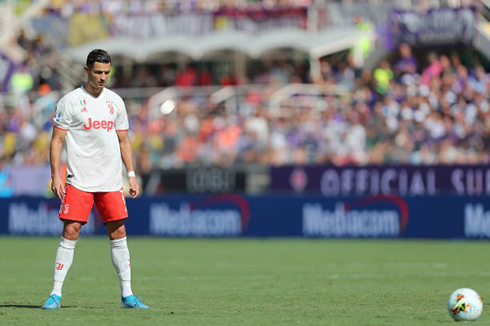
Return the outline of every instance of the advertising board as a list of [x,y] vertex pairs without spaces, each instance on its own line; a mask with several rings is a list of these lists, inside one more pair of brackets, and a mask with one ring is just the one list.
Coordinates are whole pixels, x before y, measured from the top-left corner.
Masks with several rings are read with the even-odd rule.
[[479,195],[490,195],[490,167],[486,165],[394,165],[340,166],[329,165],[331,166],[290,166],[272,167],[270,171],[271,181],[270,190],[274,192],[287,193],[319,193],[325,196],[350,196],[386,194],[395,194],[403,196],[419,196],[452,195],[468,196]]
[[[160,237],[304,237],[327,238],[425,238],[490,239],[490,202],[486,196],[453,196],[403,197],[396,195],[376,195],[341,197],[326,197],[318,195],[287,195],[243,196],[235,194],[215,194],[199,196],[182,196],[146,197],[128,200],[129,217],[126,222],[128,235],[148,235]],[[10,198],[0,199],[0,234],[21,235],[60,235],[62,224],[57,217],[60,202],[56,199],[49,199],[28,197]],[[86,234],[106,234],[96,209],[94,210],[87,224],[81,230]]]

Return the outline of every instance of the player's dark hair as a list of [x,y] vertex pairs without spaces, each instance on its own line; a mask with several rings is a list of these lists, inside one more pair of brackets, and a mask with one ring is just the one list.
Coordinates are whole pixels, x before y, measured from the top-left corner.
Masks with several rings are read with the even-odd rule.
[[103,50],[99,49],[94,49],[96,50],[93,50],[88,54],[86,62],[86,66],[91,70],[95,62],[104,63],[111,63],[111,58],[107,52]]

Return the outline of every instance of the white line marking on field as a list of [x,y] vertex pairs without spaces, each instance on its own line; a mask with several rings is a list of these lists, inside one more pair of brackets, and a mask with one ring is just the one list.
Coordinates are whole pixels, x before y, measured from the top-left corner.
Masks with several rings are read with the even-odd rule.
[[[408,272],[406,271],[398,272],[394,270],[387,273],[368,273],[318,274],[296,275],[282,275],[280,278],[285,280],[293,278],[299,279],[340,280],[346,279],[355,280],[370,279],[389,278],[394,279],[412,278],[416,277],[421,278],[456,277],[486,277],[490,276],[490,272],[487,271],[483,272],[472,271],[459,272],[450,270],[446,272],[442,272],[439,268],[447,268],[448,264],[422,264],[417,266],[425,265],[439,269],[432,273],[426,270],[421,272],[419,271]],[[216,275],[172,276],[153,277],[143,276],[137,277],[138,280],[145,281],[165,282],[170,281],[204,281],[228,279],[234,279],[246,281],[265,280],[277,279],[278,275],[266,275],[255,274],[251,275]],[[7,283],[26,282],[26,279],[16,278],[1,278],[0,283]],[[93,282],[98,278],[85,276],[76,278],[81,281],[88,281]],[[28,278],[32,282],[47,282],[51,279],[45,278]],[[407,267],[404,263],[402,269]]]
[[385,263],[378,263],[356,262],[350,262],[341,264],[337,263],[328,263],[324,266],[328,268],[336,268],[334,269],[343,268],[365,268],[369,266],[381,266],[393,268],[393,267],[402,268],[448,268],[450,264],[446,263],[432,263],[410,262],[401,262],[393,263],[389,262]]
[[448,264],[446,263],[384,263],[383,266],[388,267],[409,268],[448,268]]

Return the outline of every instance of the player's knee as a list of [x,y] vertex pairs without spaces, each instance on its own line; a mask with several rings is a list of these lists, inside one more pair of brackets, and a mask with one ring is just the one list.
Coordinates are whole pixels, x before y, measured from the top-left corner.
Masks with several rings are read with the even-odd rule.
[[109,236],[111,240],[121,239],[125,237],[126,237],[126,233],[124,228],[120,228],[110,233]]
[[124,221],[117,221],[113,222],[110,222],[106,224],[107,231],[110,238],[112,240],[116,239],[120,239],[126,237],[126,230],[124,225]]
[[124,228],[120,229],[117,230],[113,232],[112,233],[110,236],[111,239],[121,239],[125,237],[126,237],[126,233]]
[[63,231],[63,237],[68,240],[77,240],[80,232],[81,226],[79,223],[67,223],[69,224],[65,224]]

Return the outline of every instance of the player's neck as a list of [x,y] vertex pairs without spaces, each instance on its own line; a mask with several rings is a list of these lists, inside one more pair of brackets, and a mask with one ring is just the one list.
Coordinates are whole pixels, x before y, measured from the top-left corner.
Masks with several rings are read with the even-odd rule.
[[95,88],[90,85],[91,84],[87,84],[89,83],[83,85],[83,88],[94,97],[99,97],[102,92],[104,88]]

